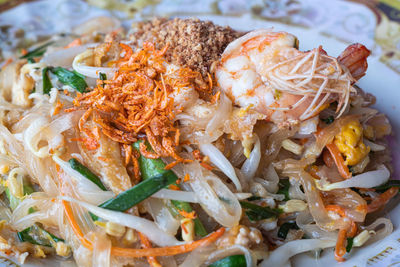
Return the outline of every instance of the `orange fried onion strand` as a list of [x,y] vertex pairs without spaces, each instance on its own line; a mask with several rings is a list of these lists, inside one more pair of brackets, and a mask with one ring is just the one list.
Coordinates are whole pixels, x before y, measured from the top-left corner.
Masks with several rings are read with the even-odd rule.
[[[211,96],[211,83],[204,82],[200,73],[187,68],[180,68],[171,75],[166,75],[164,55],[168,48],[167,46],[160,50],[156,50],[154,45],[150,43],[144,43],[143,48],[134,52],[128,45],[120,44],[123,56],[113,64],[117,69],[113,78],[104,81],[98,82],[96,87],[91,91],[77,96],[74,100],[75,109],[82,109],[88,111],[85,116],[91,115],[93,120],[109,138],[122,144],[130,144],[136,141],[140,136],[145,136],[153,149],[155,156],[162,157],[170,156],[177,162],[189,162],[178,155],[176,148],[179,144],[179,131],[174,123],[174,118],[179,111],[174,105],[173,92],[189,86],[204,94]],[[80,130],[88,133],[81,123]],[[84,117],[82,123],[89,118]]]

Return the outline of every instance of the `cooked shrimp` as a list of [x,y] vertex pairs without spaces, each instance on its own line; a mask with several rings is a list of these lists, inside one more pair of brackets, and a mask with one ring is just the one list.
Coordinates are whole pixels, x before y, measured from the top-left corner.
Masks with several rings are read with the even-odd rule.
[[350,93],[356,90],[351,86],[355,81],[348,68],[343,68],[336,58],[328,56],[324,50],[320,47],[307,52],[297,50],[297,37],[285,32],[274,32],[267,30],[257,30],[247,34],[229,44],[225,50],[215,70],[216,78],[223,91],[238,105],[244,107],[249,106],[266,115],[267,119],[280,125],[293,123],[300,120],[305,120],[317,114],[332,102],[337,101],[337,112],[339,116],[344,112],[349,102]]
[[344,50],[338,58],[339,63],[347,67],[354,79],[358,80],[365,75],[368,66],[367,62],[367,58],[371,53],[364,45],[356,43],[349,46]]

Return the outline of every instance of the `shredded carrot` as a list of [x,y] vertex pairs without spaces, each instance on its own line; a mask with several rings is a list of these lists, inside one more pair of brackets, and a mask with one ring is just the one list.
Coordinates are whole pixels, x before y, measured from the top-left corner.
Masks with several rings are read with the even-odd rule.
[[197,216],[195,211],[187,212],[183,210],[178,210],[178,211],[180,214],[181,215],[186,218],[191,219],[195,219]]
[[[145,235],[140,232],[138,232],[143,248],[148,249],[148,248],[152,248],[151,242],[150,241]],[[161,264],[159,263],[155,257],[149,256],[148,255],[147,260],[148,262],[151,267],[161,267]]]
[[177,185],[171,184],[167,187],[169,187],[169,189],[179,191],[180,189]]
[[166,170],[168,170],[172,168],[181,162],[183,161],[175,161],[171,163],[170,163],[163,168]]
[[348,168],[345,164],[344,160],[339,150],[335,144],[333,143],[326,145],[327,148],[331,154],[332,157],[337,167],[340,174],[343,178],[347,179],[351,178],[351,173],[350,173]]
[[66,214],[66,216],[72,229],[77,236],[81,243],[87,248],[91,250],[93,250],[93,246],[91,242],[85,238],[79,226],[74,217],[73,212],[70,205],[67,201],[63,200],[62,199],[62,203]]
[[326,166],[330,168],[332,168],[333,167],[335,163],[329,151],[330,150],[324,150],[323,155],[323,160]]
[[350,230],[347,234],[347,237],[354,237],[357,233],[358,229],[357,224],[353,221],[352,220]]
[[[198,247],[205,246],[209,244],[214,242],[224,234],[225,228],[222,227],[216,231],[204,238],[199,240],[181,245],[166,247],[157,248],[137,249],[130,248],[112,247],[111,250],[111,254],[115,256],[128,257],[146,257],[150,256],[154,257],[163,256],[171,256],[186,253],[192,251]],[[66,215],[68,221],[72,229],[77,236],[81,243],[88,249],[93,250],[93,246],[91,242],[85,238],[79,226],[74,217],[71,207],[67,201],[62,200],[62,202]]]
[[[152,248],[150,243],[150,247],[143,249],[124,248],[118,247],[111,247],[111,254],[115,256],[128,257],[134,258],[141,257],[173,256],[179,254],[190,252],[199,247],[205,246],[209,244],[213,243],[224,234],[226,228],[222,227],[221,228],[205,237],[199,240],[181,245],[165,247],[157,248]],[[68,201],[62,200],[61,202],[64,208],[65,214],[66,212],[66,217],[73,231],[83,245],[88,249],[93,250],[93,246],[92,242],[85,238],[82,231],[79,226],[78,222],[76,221],[72,210]],[[62,186],[62,179],[60,178],[60,174],[61,170],[58,164],[56,164],[56,168],[59,180]]]
[[111,249],[111,253],[116,256],[129,257],[136,257],[157,256],[171,256],[179,254],[186,253],[192,251],[198,247],[205,246],[216,241],[220,237],[222,236],[225,231],[225,228],[221,228],[213,233],[202,239],[181,245],[176,246],[157,248],[141,249],[118,248],[114,247]]
[[383,206],[400,191],[398,187],[392,187],[387,190],[374,199],[372,201],[367,207],[367,212],[369,213],[373,212],[377,210]]
[[58,114],[61,110],[63,106],[63,103],[58,100],[55,107],[53,112],[53,116]]
[[200,165],[208,170],[213,170],[214,168],[210,165],[204,162],[201,162]]
[[13,62],[13,59],[12,58],[8,58],[5,62],[2,67],[2,71],[4,69]]
[[23,56],[27,54],[28,52],[28,50],[24,48],[22,49],[21,50],[21,55]]
[[325,209],[328,211],[331,211],[336,213],[340,215],[341,217],[345,217],[346,216],[345,211],[343,208],[338,205],[327,205],[326,207],[325,205]]
[[334,254],[335,258],[338,262],[342,262],[346,260],[342,257],[345,255],[346,251],[346,238],[349,237],[353,237],[356,235],[358,228],[357,229],[357,224],[353,221],[352,220],[349,230],[345,229],[340,229],[338,233],[338,237],[335,249],[335,253]]
[[63,48],[65,48],[65,49],[78,46],[82,45],[82,42],[80,38],[76,38],[78,39],[75,39]]
[[[346,251],[345,245],[346,243],[346,238],[349,237],[354,237],[356,234],[358,230],[357,224],[353,221],[351,221],[351,224],[347,227],[339,230],[338,237],[335,250],[335,258],[338,262],[342,262],[346,260],[342,257],[345,255]],[[341,206],[337,205],[328,205],[324,207],[327,211],[331,211],[336,213],[340,215],[342,217],[346,217],[346,215],[345,211]]]
[[347,231],[346,229],[340,229],[338,235],[337,243],[336,244],[335,251],[334,255],[336,260],[339,262],[343,262],[346,260],[342,257],[344,256],[346,252],[345,243],[346,243]]
[[188,234],[188,231],[186,226],[185,223],[181,223],[181,227],[185,234]]

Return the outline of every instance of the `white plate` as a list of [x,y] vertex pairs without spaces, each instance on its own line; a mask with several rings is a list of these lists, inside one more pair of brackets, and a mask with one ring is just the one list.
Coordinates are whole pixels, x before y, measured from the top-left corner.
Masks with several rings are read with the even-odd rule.
[[[292,261],[293,266],[380,266],[400,266],[400,217],[395,215],[400,213],[400,205],[391,210],[387,216],[391,218],[395,231],[385,239],[381,241],[360,249],[353,249],[348,260],[343,263],[337,263],[334,259],[332,250],[324,252],[319,260],[315,260],[306,254],[295,257]],[[382,112],[388,115],[393,127],[394,132],[398,133],[400,130],[400,119],[398,110],[400,109],[400,76],[395,72],[379,61],[377,56],[373,53],[369,58],[369,67],[366,76],[361,79],[358,85],[366,91],[375,95],[377,99],[376,107]],[[262,20],[258,20],[248,17],[234,18],[230,17],[210,16],[199,16],[200,19],[211,20],[220,25],[227,25],[239,30],[246,31],[261,28],[268,28],[273,27],[278,31],[287,31],[294,34],[299,38],[301,50],[308,50],[321,45],[330,55],[335,56],[340,54],[349,44],[321,34],[315,30],[291,26],[284,24]],[[36,261],[34,264],[28,264],[25,266],[58,266],[58,263],[51,261],[45,261],[42,265]],[[397,135],[392,148],[393,152],[399,153],[399,138]],[[2,263],[0,258],[0,266],[12,266]],[[399,160],[400,156],[394,156]],[[396,166],[400,163],[394,162]]]

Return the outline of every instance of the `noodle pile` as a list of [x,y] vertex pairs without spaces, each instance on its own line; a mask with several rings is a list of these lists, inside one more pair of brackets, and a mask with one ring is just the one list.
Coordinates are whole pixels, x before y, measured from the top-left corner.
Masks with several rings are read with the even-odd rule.
[[[278,93],[271,100],[279,102],[280,93],[295,97],[294,106],[280,107],[283,112],[294,109],[308,101],[309,105],[297,117],[278,124],[269,113],[262,113],[252,105],[237,105],[233,96],[227,93],[220,82],[225,77],[214,75],[212,60],[221,57],[221,51],[228,41],[243,34],[216,27],[223,34],[233,34],[218,41],[220,46],[203,62],[190,62],[192,67],[175,65],[172,51],[197,51],[187,48],[193,38],[173,41],[176,46],[171,51],[168,43],[128,42],[118,29],[104,37],[88,34],[75,39],[68,37],[38,45],[2,67],[0,83],[0,251],[24,264],[32,257],[41,258],[46,265],[51,260],[63,261],[72,257],[79,266],[285,266],[292,256],[305,252],[333,248],[334,252],[324,254],[341,262],[352,256],[353,249],[381,240],[393,231],[392,222],[378,213],[398,194],[400,182],[392,179],[391,157],[386,137],[391,134],[391,126],[386,116],[370,106],[375,102],[375,98],[353,84],[365,74],[369,50],[361,45],[352,45],[338,58],[330,57],[320,48],[304,53],[290,46],[295,55],[270,65],[263,82]],[[247,84],[238,77],[252,68],[233,59],[237,81],[231,91]],[[189,26],[201,22],[194,20],[175,20],[173,24]],[[250,97],[263,99],[255,89]],[[189,58],[197,59],[204,51]]]

